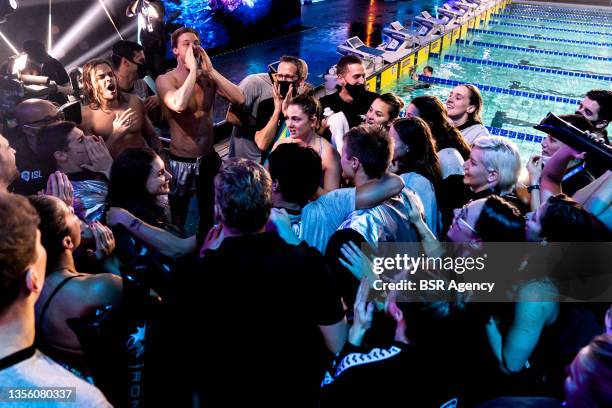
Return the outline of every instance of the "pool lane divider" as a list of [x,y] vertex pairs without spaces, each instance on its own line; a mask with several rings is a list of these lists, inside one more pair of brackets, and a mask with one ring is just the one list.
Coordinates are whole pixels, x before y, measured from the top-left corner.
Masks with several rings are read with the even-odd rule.
[[593,16],[595,17],[600,16],[612,17],[612,13],[605,10],[598,9],[596,10],[592,9],[588,9],[569,7],[565,7],[535,6],[524,4],[514,4],[509,7],[509,11],[524,11],[545,12],[549,12],[570,13],[582,15]]
[[538,143],[542,142],[544,138],[543,136],[514,131],[495,127],[490,126],[486,126],[486,127],[492,135],[506,137],[511,139],[515,139],[523,141]]
[[454,86],[466,84],[472,84],[478,87],[482,92],[491,92],[501,94],[524,97],[532,99],[554,102],[567,103],[567,104],[580,105],[581,100],[577,99],[551,95],[517,90],[480,84],[468,81],[460,81],[436,77],[427,77],[423,75],[419,75],[418,78],[420,81],[435,84]]
[[490,21],[488,26],[496,26],[513,27],[527,29],[547,30],[552,31],[565,32],[583,34],[595,35],[608,36],[612,36],[612,33],[600,32],[582,30],[578,30],[566,28],[558,28],[541,26],[527,25],[511,23],[502,22],[494,21]]
[[[585,23],[581,21],[579,22],[577,21],[573,22],[569,20],[548,19],[535,17],[526,17],[513,15],[503,14],[498,14],[496,13],[491,15],[491,18],[496,19],[509,19],[522,21],[533,22],[539,22],[560,23],[570,25],[581,25]],[[599,28],[607,28],[612,29],[612,25],[598,23],[597,26]]]
[[594,23],[594,21],[599,19],[604,20],[609,16],[594,16],[574,15],[570,13],[547,13],[543,12],[521,11],[511,12],[508,14],[514,15],[529,16],[533,16],[537,17],[540,16],[546,18],[554,18],[558,17],[562,18],[566,17],[571,16],[570,19],[575,20],[579,20],[585,22]]
[[576,40],[566,39],[554,37],[549,37],[521,34],[502,32],[493,31],[489,30],[477,29],[468,29],[468,32],[479,34],[487,34],[517,38],[521,38],[533,40],[537,40],[553,42],[571,43],[572,44],[589,45],[601,47],[612,47],[612,43],[608,43]]
[[586,59],[612,62],[612,57],[599,56],[593,55],[572,53],[560,51],[541,49],[537,49],[499,44],[477,41],[461,40],[457,40],[457,45],[471,45],[492,48],[505,49],[515,51],[534,53],[536,54],[553,55]]
[[548,68],[535,66],[514,64],[489,60],[468,57],[451,55],[445,55],[444,60],[449,61],[464,62],[483,65],[530,71],[565,76],[599,80],[612,82],[612,76],[600,75]]

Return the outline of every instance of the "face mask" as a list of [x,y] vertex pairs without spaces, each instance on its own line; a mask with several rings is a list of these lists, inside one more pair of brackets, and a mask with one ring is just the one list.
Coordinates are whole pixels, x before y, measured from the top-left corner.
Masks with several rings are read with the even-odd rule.
[[147,76],[149,70],[146,61],[144,63],[140,64],[138,64],[134,62],[137,66],[138,67],[137,71],[137,75],[140,80],[146,76]]
[[366,91],[365,84],[359,85],[361,84],[346,84],[345,87],[346,90],[352,98],[356,99],[365,94]]
[[288,93],[289,89],[290,86],[293,85],[293,89],[292,94],[293,97],[297,96],[297,93],[298,81],[291,82],[289,81],[278,81],[280,90],[280,94],[282,98],[285,98]]

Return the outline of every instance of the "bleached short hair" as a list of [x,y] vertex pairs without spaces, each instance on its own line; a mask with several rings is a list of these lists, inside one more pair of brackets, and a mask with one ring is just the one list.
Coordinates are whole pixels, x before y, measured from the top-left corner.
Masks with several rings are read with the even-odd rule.
[[515,143],[506,138],[498,136],[481,136],[474,140],[472,148],[478,148],[482,150],[483,154],[483,165],[490,171],[496,171],[498,174],[498,181],[497,186],[503,194],[512,190],[517,182],[520,173],[521,165],[520,154],[518,148]]

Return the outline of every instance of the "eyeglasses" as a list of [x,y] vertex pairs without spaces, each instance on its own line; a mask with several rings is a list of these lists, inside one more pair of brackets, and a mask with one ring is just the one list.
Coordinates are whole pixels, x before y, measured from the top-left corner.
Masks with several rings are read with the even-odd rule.
[[278,81],[288,81],[292,82],[298,79],[298,76],[296,75],[284,75],[276,73],[277,74],[273,74],[274,78]]
[[25,124],[21,125],[24,127],[33,128],[38,128],[43,126],[48,125],[61,121],[65,120],[65,116],[63,111],[59,111],[57,115],[53,116],[47,116],[39,120],[35,121]]
[[467,204],[460,209],[460,210],[459,214],[457,218],[460,223],[473,233],[473,234],[478,235],[477,231],[466,221],[467,217]]

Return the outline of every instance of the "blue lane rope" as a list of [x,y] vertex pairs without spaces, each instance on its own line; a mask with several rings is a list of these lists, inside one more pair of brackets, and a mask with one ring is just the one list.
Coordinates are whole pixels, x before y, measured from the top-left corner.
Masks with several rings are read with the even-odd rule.
[[[522,21],[535,22],[541,22],[560,23],[570,25],[576,25],[576,24],[580,25],[584,24],[584,21],[558,20],[560,19],[550,19],[534,17],[520,16],[494,13],[491,18],[498,18],[518,20]],[[612,25],[598,23],[597,26],[599,28],[605,28],[612,29]]]
[[[571,13],[550,13],[542,12],[524,11],[520,11],[517,13],[510,13],[513,15],[539,16],[546,17],[567,17]],[[572,15],[572,19],[576,20],[580,20],[584,21],[593,22],[594,19],[602,18],[602,16],[587,16],[575,15],[577,16]],[[603,16],[603,18],[607,18],[607,16]]]
[[572,71],[554,69],[527,65],[522,65],[475,58],[451,55],[447,55],[443,58],[447,61],[454,61],[472,63],[476,64],[493,66],[514,69],[523,70],[565,76],[599,80],[612,82],[612,76],[591,74]]
[[490,34],[499,36],[503,36],[517,38],[521,38],[535,40],[568,43],[574,44],[589,45],[597,46],[602,47],[612,47],[612,43],[608,43],[585,41],[575,40],[552,37],[535,36],[531,35],[511,33],[501,32],[479,29],[468,29],[468,32],[483,34]]
[[485,126],[489,131],[493,135],[505,137],[512,139],[515,139],[528,142],[541,143],[544,138],[543,136],[514,131],[490,126]]
[[491,26],[497,26],[514,27],[526,29],[548,30],[553,31],[564,32],[584,34],[595,35],[608,36],[612,36],[612,33],[598,32],[582,30],[578,30],[566,28],[560,28],[540,26],[529,25],[510,23],[501,22],[495,21],[490,21],[489,24]]
[[461,40],[457,40],[456,44],[480,46],[490,48],[494,48],[511,50],[532,53],[538,54],[553,55],[568,57],[612,62],[612,57],[599,56],[593,55],[572,53],[568,52],[543,49],[537,49],[522,47],[499,44],[477,41]]
[[549,13],[551,12],[556,13],[570,13],[580,15],[588,16],[599,17],[603,16],[612,17],[612,13],[610,13],[604,10],[596,10],[590,11],[590,10],[575,8],[567,7],[560,7],[540,6],[534,7],[530,5],[514,4],[509,7],[509,11],[527,11]]
[[436,77],[427,77],[419,74],[418,79],[421,81],[436,84],[455,86],[466,84],[472,84],[478,87],[483,92],[491,92],[516,96],[524,97],[532,99],[571,104],[574,105],[579,105],[582,100],[571,98],[563,97],[531,92],[517,90],[481,84],[467,81],[460,81]]

